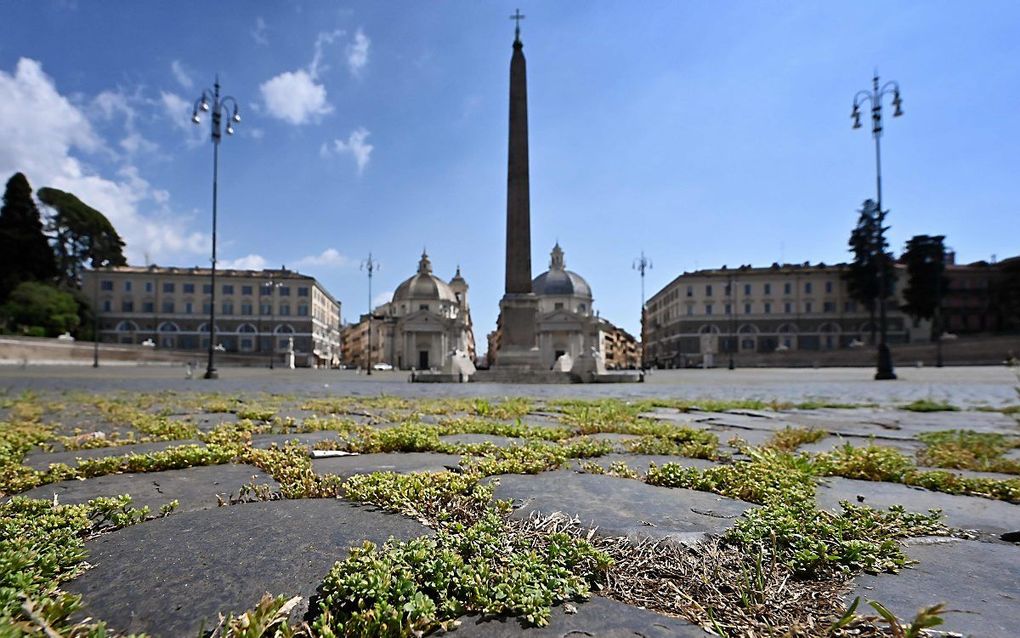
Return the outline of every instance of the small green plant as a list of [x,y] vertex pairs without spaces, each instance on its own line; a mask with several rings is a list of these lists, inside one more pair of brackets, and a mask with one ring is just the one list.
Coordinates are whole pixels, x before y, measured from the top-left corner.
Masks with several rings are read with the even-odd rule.
[[1014,448],[1020,447],[1020,437],[1011,437],[997,433],[985,433],[966,430],[949,430],[919,434],[918,438],[927,446],[917,454],[918,462],[922,465],[934,467],[1020,474],[1020,461],[1004,458],[1005,453]]
[[812,428],[801,428],[788,426],[775,432],[765,446],[781,451],[788,452],[793,452],[803,445],[816,442],[828,436],[826,431]]
[[916,412],[930,412],[953,411],[959,411],[960,408],[945,401],[941,401],[930,399],[918,399],[908,404],[902,405],[900,409]]

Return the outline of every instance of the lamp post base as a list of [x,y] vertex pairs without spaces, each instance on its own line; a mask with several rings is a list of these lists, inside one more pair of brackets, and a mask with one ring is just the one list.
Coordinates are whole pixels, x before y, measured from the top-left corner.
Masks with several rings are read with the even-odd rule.
[[205,379],[219,379],[218,371],[214,368],[208,368],[203,377]]
[[875,380],[895,380],[897,377],[894,371],[892,362],[891,353],[887,345],[883,343],[878,347],[878,359],[877,370],[875,376]]

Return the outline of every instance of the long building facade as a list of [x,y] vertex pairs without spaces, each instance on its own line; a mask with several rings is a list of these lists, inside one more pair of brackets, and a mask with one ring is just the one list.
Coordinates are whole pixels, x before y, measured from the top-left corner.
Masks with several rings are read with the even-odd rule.
[[[340,302],[333,298],[315,278],[285,269],[245,270],[227,270],[216,272],[216,346],[220,351],[265,357],[280,366],[293,348],[295,365],[303,367],[336,366],[340,361]],[[96,302],[100,340],[109,343],[148,344],[155,348],[202,351],[208,348],[211,295],[210,270],[206,268],[147,267],[112,267],[86,271],[83,276],[83,292]]]
[[[645,327],[648,365],[662,368],[711,363],[714,357],[732,352],[761,353],[794,350],[829,350],[859,346],[870,342],[879,320],[867,308],[850,297],[844,277],[846,265],[774,264],[770,267],[741,266],[735,269],[722,268],[683,273],[649,299],[645,309]],[[887,303],[889,343],[904,343],[930,337],[930,324],[917,325],[899,309],[905,269],[897,265],[893,296]]]

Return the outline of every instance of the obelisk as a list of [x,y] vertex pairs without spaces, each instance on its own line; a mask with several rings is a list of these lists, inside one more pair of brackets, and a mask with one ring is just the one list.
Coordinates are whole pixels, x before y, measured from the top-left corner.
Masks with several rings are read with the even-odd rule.
[[510,68],[509,141],[508,154],[506,257],[505,294],[500,303],[502,337],[496,361],[497,367],[537,368],[541,361],[536,339],[537,298],[532,294],[530,216],[526,66],[520,34],[520,18],[519,10],[512,18],[517,21]]

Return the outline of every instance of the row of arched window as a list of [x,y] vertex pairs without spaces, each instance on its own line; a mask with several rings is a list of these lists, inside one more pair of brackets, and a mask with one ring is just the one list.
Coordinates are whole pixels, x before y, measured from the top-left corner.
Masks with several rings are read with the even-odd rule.
[[[130,320],[122,320],[116,325],[115,332],[138,332],[139,328],[135,322]],[[176,323],[172,322],[161,322],[156,330],[162,333],[173,333],[182,332]],[[249,323],[239,325],[235,332],[241,334],[257,334],[258,332],[255,326]],[[294,334],[296,330],[289,324],[279,324],[273,330],[273,334]],[[195,332],[200,333],[205,333],[209,332],[209,327],[208,323],[202,323]],[[219,326],[216,329],[218,334],[223,332]]]
[[[834,323],[822,323],[815,332],[820,333],[827,334],[841,333],[842,331],[838,325]],[[736,333],[744,335],[756,335],[762,332],[759,327],[753,324],[741,324]],[[783,323],[773,332],[781,334],[796,334],[800,332],[795,324],[788,323]],[[722,331],[718,325],[712,324],[701,325],[698,331],[699,334],[722,334]],[[872,329],[872,325],[869,321],[860,326],[858,332],[863,333],[869,333]]]

